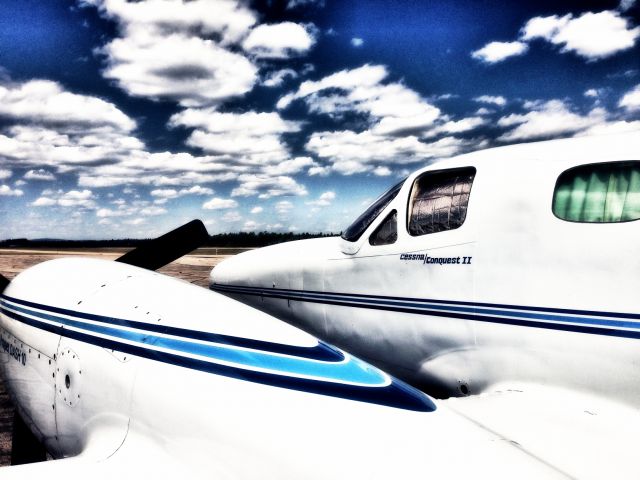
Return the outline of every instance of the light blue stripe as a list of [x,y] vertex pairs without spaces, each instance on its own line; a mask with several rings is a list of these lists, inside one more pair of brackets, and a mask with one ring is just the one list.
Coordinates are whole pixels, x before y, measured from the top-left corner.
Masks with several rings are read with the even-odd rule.
[[10,309],[39,318],[88,331],[140,343],[173,350],[177,352],[203,356],[210,359],[234,363],[250,368],[256,368],[272,370],[285,374],[317,377],[330,381],[355,383],[371,386],[380,386],[386,384],[386,379],[380,371],[357,359],[350,357],[347,361],[339,362],[327,362],[297,357],[286,357],[255,350],[239,350],[225,347],[220,345],[204,344],[173,338],[162,337],[150,334],[131,331],[83,322],[8,304],[4,300],[0,300],[1,304]]

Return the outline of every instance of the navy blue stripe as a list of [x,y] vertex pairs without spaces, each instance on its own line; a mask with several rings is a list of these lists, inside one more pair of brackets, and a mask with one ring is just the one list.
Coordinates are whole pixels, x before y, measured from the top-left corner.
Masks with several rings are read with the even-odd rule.
[[[500,316],[431,309],[422,301],[417,300],[415,305],[403,303],[401,298],[395,297],[370,296],[332,293],[321,294],[314,292],[310,295],[305,295],[307,291],[301,291],[278,289],[267,289],[213,284],[210,289],[222,292],[239,293],[274,298],[305,301],[307,302],[388,311],[417,314],[503,324],[601,335],[640,339],[640,330],[633,331],[577,324],[568,322],[581,322],[586,323],[594,321],[586,318],[568,318],[564,319],[552,318],[564,323],[555,323],[514,318],[505,318]],[[497,305],[491,304],[474,304],[470,302],[451,302],[439,301],[440,305],[445,303],[484,306],[502,308]],[[557,311],[560,309],[548,309],[536,308],[535,311]],[[519,312],[510,312],[506,309],[503,315],[512,315]],[[594,315],[607,315],[602,312],[588,312]],[[380,299],[394,299],[393,304]],[[514,307],[521,311],[528,307]],[[349,297],[357,297],[357,300],[349,300]],[[531,315],[531,317],[545,317],[541,315]],[[614,326],[621,322],[611,321]],[[533,311],[533,306],[528,308]],[[584,315],[587,311],[581,311]]]
[[1,300],[0,311],[33,316],[38,320],[46,320],[83,330],[91,334],[100,334],[109,336],[119,340],[127,340],[157,348],[165,348],[181,354],[194,354],[216,360],[229,361],[246,368],[265,368],[280,373],[314,377],[329,381],[339,381],[354,382],[361,385],[378,386],[385,383],[381,372],[374,370],[370,371],[358,361],[351,359],[339,362],[325,362],[299,357],[278,355],[259,350],[237,349],[228,345],[194,342],[180,338],[157,336],[149,333],[123,329],[98,323],[91,323],[78,319],[71,319],[11,304]]
[[393,378],[390,385],[383,387],[367,387],[302,378],[279,375],[218,364],[151,349],[94,336],[38,321],[3,309],[4,314],[13,319],[39,329],[96,346],[164,363],[232,378],[282,388],[399,408],[409,410],[427,412],[434,411],[437,407],[426,395],[401,381]]
[[[580,323],[598,326],[640,329],[640,325],[637,321],[606,319],[593,318],[584,316],[577,317],[550,313],[543,313],[527,311],[509,310],[497,308],[490,308],[475,306],[466,306],[435,304],[429,304],[421,302],[396,302],[390,303],[385,300],[376,299],[375,297],[370,297],[366,299],[356,299],[352,301],[360,305],[369,303],[379,305],[401,305],[406,308],[417,309],[418,313],[438,311],[470,313],[475,315],[490,316],[507,316],[526,319],[537,320],[544,320],[567,323]],[[304,300],[311,298],[322,299],[322,296],[315,295],[311,296],[295,293],[289,298]],[[335,300],[342,301],[341,295],[327,294],[324,298],[331,300]]]
[[[44,311],[61,314],[108,324],[138,329],[144,331],[177,336],[185,338],[211,342],[280,354],[289,355],[323,361],[339,362],[345,360],[342,352],[335,348],[322,342],[313,347],[309,347],[281,344],[271,342],[187,329],[159,324],[155,324],[98,315],[45,305],[4,295],[0,297],[17,304],[39,309]],[[210,314],[215,315],[215,311]]]
[[429,299],[410,297],[399,297],[379,295],[370,295],[350,293],[328,292],[324,292],[312,290],[295,290],[271,288],[252,287],[231,285],[211,284],[210,289],[216,291],[227,291],[231,292],[243,290],[247,290],[247,294],[266,296],[271,296],[270,292],[278,292],[292,295],[296,294],[305,296],[309,295],[322,297],[333,296],[340,298],[348,298],[361,299],[366,301],[376,299],[394,302],[407,302],[421,304],[430,304],[457,305],[475,307],[502,308],[512,310],[518,310],[565,314],[585,316],[597,316],[628,319],[640,321],[640,314],[633,313],[567,309],[560,308],[488,303],[463,301],[453,301],[438,299]]

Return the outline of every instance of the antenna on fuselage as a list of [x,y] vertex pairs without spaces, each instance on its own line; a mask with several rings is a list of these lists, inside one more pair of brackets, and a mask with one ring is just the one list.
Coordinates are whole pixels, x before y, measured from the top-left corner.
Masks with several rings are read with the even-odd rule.
[[148,241],[136,248],[116,259],[115,261],[151,270],[156,270],[187,254],[206,243],[209,238],[208,232],[201,220],[192,220],[186,224],[159,237]]

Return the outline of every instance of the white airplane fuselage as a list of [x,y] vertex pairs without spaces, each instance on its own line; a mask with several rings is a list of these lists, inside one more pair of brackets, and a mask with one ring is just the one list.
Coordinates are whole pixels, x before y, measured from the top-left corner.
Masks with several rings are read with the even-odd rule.
[[143,269],[109,261],[73,258],[48,261],[24,271],[11,282],[0,299],[0,357],[4,377],[19,413],[36,436],[55,457],[67,460],[14,467],[2,471],[3,478],[22,478],[56,471],[67,478],[111,478],[115,475],[149,474],[157,478],[296,478],[385,478],[423,475],[451,478],[466,475],[456,464],[461,455],[472,470],[505,479],[524,469],[529,478],[556,477],[557,472],[448,409],[437,407],[429,397],[373,367],[281,321],[217,293]]
[[[397,194],[356,241],[332,238],[297,241],[247,252],[220,263],[211,273],[211,288],[280,317],[438,396],[478,394],[499,383],[527,382],[595,393],[635,407],[640,407],[640,295],[639,220],[614,223],[581,223],[562,220],[551,212],[555,186],[561,173],[583,164],[640,161],[640,134],[552,141],[487,150],[434,163],[410,175]],[[413,183],[425,173],[452,170],[472,167],[475,171],[464,224],[455,229],[414,237],[407,230]],[[387,245],[371,245],[369,239],[392,211],[397,211],[397,240]]]

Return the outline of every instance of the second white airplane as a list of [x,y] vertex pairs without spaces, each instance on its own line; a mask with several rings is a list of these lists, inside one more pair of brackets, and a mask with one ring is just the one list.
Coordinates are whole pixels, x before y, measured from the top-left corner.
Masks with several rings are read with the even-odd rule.
[[382,195],[339,237],[292,242],[248,252],[225,261],[212,271],[210,287],[275,315],[345,349],[438,397],[471,396],[463,401],[447,401],[477,423],[508,438],[571,477],[603,478],[610,475],[637,477],[640,471],[630,460],[640,418],[640,348],[640,286],[638,244],[640,220],[640,133],[633,133],[525,144],[482,151],[437,162],[417,171]]

